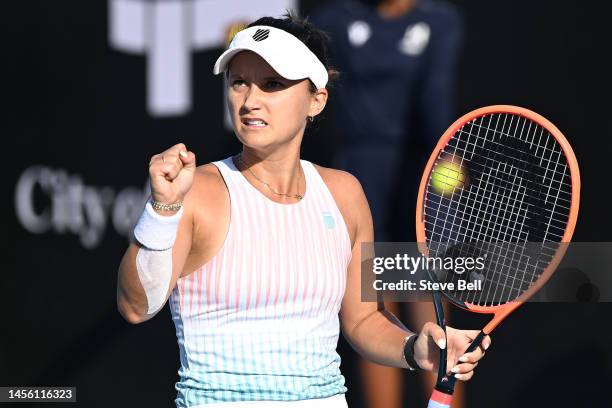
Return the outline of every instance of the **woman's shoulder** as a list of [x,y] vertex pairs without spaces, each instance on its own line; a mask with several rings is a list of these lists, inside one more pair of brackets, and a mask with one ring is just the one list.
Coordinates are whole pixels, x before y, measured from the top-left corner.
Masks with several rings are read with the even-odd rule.
[[320,166],[315,164],[314,166],[321,176],[327,187],[330,191],[343,217],[348,228],[351,239],[351,244],[354,242],[358,226],[372,221],[368,203],[360,183],[356,177],[348,172],[341,170]]
[[358,196],[363,195],[363,190],[359,181],[354,175],[346,171],[325,167],[313,163],[313,165],[321,176],[323,180],[334,196],[337,194],[348,195],[354,199]]
[[197,175],[202,176],[206,178],[213,176],[220,176],[218,168],[213,162],[208,162],[210,163],[203,164],[196,167],[196,173]]
[[194,178],[194,187],[201,188],[208,188],[223,187],[224,183],[223,178],[219,170],[216,165],[211,162],[196,167]]
[[196,167],[192,186],[186,198],[192,203],[194,208],[200,209],[209,209],[210,206],[223,206],[226,201],[227,190],[223,179],[217,167],[212,163],[208,163]]

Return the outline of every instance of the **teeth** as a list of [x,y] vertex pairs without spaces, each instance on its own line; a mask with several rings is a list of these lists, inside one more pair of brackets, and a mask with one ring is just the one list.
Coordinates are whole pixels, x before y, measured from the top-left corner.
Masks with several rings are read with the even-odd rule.
[[248,120],[245,122],[249,125],[264,126],[266,125],[265,122],[264,122],[260,120]]

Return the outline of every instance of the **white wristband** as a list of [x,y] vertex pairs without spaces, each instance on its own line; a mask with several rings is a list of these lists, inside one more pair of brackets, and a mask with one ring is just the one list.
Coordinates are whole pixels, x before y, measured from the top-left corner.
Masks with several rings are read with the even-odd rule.
[[134,237],[140,244],[149,249],[158,251],[165,250],[172,248],[175,242],[178,227],[180,219],[183,213],[183,207],[178,212],[171,216],[164,216],[157,213],[153,208],[149,200],[143,212],[134,229]]

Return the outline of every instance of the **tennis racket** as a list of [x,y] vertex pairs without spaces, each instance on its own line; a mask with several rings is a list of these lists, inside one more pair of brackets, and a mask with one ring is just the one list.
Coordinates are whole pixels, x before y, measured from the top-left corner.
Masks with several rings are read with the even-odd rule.
[[[443,135],[428,161],[419,187],[416,218],[418,250],[428,257],[454,258],[465,257],[481,258],[484,269],[461,274],[441,269],[428,271],[430,280],[440,283],[464,281],[481,282],[479,290],[442,290],[432,292],[438,325],[445,328],[442,298],[465,310],[493,315],[492,319],[472,342],[466,352],[472,352],[497,325],[539,289],[549,278],[562,258],[575,227],[579,204],[580,180],[576,158],[567,140],[553,124],[535,112],[516,106],[497,105],[475,110],[458,119]],[[445,408],[450,406],[456,377],[446,374],[447,353],[445,348],[440,354],[437,383],[427,407]]]

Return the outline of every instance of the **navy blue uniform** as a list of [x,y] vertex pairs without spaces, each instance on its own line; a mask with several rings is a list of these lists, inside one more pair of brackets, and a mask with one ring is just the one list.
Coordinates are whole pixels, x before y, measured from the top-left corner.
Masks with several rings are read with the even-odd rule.
[[341,147],[336,157],[335,165],[352,173],[361,181],[373,212],[376,241],[393,240],[394,209],[407,212],[414,208],[413,198],[419,171],[416,166],[405,166],[406,148],[419,138],[429,151],[453,119],[453,77],[461,30],[461,21],[455,9],[449,5],[431,1],[418,1],[412,10],[399,18],[387,19],[380,16],[374,6],[356,1],[342,1],[323,7],[310,17],[312,22],[331,35],[330,53],[333,66],[340,71],[340,79],[333,93],[336,128],[341,134]]

